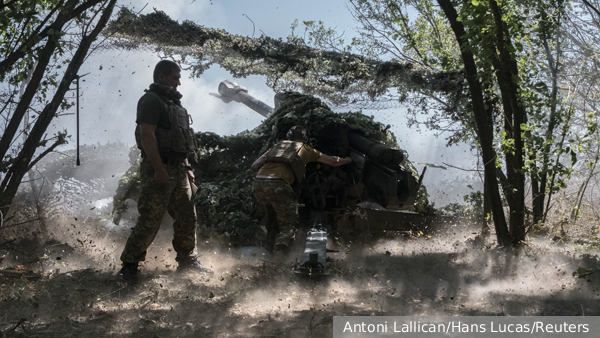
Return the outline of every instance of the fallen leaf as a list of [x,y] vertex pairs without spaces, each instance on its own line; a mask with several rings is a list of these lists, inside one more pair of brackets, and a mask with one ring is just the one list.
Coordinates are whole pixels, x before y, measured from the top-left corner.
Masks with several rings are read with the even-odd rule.
[[584,278],[589,275],[593,274],[595,272],[599,270],[595,269],[588,269],[581,267],[579,267],[575,273],[574,271],[572,275],[575,277],[576,276],[580,278]]

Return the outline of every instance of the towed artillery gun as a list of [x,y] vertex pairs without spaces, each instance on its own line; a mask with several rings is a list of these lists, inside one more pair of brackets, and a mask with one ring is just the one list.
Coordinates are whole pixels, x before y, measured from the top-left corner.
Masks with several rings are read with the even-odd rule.
[[[317,117],[310,117],[303,122],[310,136],[311,145],[328,154],[344,157],[349,156],[353,161],[349,166],[333,167],[318,163],[308,163],[300,198],[300,216],[301,226],[309,229],[306,234],[305,250],[295,272],[305,274],[327,274],[326,266],[328,249],[326,247],[328,233],[345,225],[347,211],[360,210],[372,221],[368,228],[378,230],[409,230],[412,225],[431,222],[437,216],[423,216],[419,213],[401,212],[413,209],[421,191],[423,200],[427,196],[422,181],[427,165],[420,176],[409,161],[405,152],[366,135],[360,129],[344,123],[332,122],[323,124]],[[226,103],[233,101],[241,103],[269,119],[274,110],[266,104],[249,95],[247,89],[228,79],[220,83],[218,90],[220,94],[210,93]],[[302,106],[285,115],[277,118],[283,120],[293,118],[288,115],[302,114]],[[392,135],[387,130],[389,126],[379,131],[378,139],[384,139]],[[286,98],[286,94],[277,94],[275,98],[275,108]],[[359,202],[375,206],[377,210],[360,208]]]

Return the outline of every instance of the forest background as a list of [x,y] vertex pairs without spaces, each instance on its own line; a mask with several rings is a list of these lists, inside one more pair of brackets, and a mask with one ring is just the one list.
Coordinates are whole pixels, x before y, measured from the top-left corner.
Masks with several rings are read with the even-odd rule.
[[[0,159],[0,210],[7,218],[0,230],[0,334],[28,336],[282,336],[293,331],[300,337],[330,337],[332,315],[598,315],[599,288],[598,237],[599,226],[597,165],[600,151],[597,105],[600,2],[587,0],[562,1],[492,0],[275,2],[175,1],[169,7],[158,1],[74,0],[6,1],[0,3]],[[201,260],[216,271],[214,277],[175,274],[169,224],[162,228],[143,266],[143,279],[139,286],[128,286],[114,277],[120,266],[119,255],[132,222],[113,227],[105,206],[88,197],[127,170],[127,148],[132,145],[135,104],[151,80],[151,69],[161,57],[173,58],[184,67],[183,102],[193,116],[195,130],[231,134],[258,126],[263,118],[243,106],[226,105],[210,95],[221,81],[232,77],[269,105],[275,91],[295,90],[321,98],[337,112],[360,109],[389,127],[413,161],[447,165],[448,170],[429,169],[424,180],[437,206],[458,201],[455,211],[476,211],[478,225],[446,222],[422,231],[388,232],[365,244],[352,238],[336,237],[330,244],[338,249],[328,280],[300,280],[286,268],[270,262],[259,247],[235,247],[226,236],[204,236],[198,246]],[[74,166],[76,91],[79,75],[83,166]],[[89,154],[102,147],[110,152],[88,162]],[[94,168],[87,163],[104,163]]]
[[[319,96],[338,107],[367,108],[404,107],[397,115],[404,114],[410,126],[421,126],[442,134],[448,145],[466,143],[476,155],[477,170],[483,170],[484,189],[465,198],[483,204],[483,217],[493,221],[499,245],[519,244],[533,225],[543,225],[551,208],[552,196],[571,182],[576,191],[570,195],[568,219],[578,220],[585,195],[592,193],[599,148],[595,106],[597,7],[591,2],[479,1],[464,2],[440,1],[436,4],[418,1],[350,1],[344,5],[355,21],[355,31],[350,37],[318,20],[293,21],[290,35],[278,40],[265,35],[255,37],[257,28],[252,18],[244,13],[243,18],[252,24],[253,34],[248,37],[205,27],[200,20],[177,22],[161,11],[139,15],[122,6],[117,17],[100,36],[115,9],[116,1],[72,1],[12,2],[3,3],[3,60],[0,65],[4,88],[2,110],[5,122],[0,148],[3,160],[0,190],[0,209],[6,214],[24,176],[46,155],[66,143],[73,128],[64,129],[57,117],[73,112],[74,100],[65,97],[91,52],[97,52],[104,61],[110,53],[123,53],[127,50],[152,50],[161,56],[175,58],[190,71],[192,78],[201,77],[215,63],[236,77],[266,76],[264,83],[274,91],[295,90]],[[121,121],[123,104],[130,107],[133,100],[107,99],[93,95],[99,105],[89,107],[98,112],[87,122],[104,124]],[[119,86],[133,87],[121,69],[109,96],[137,97],[120,92]],[[234,118],[229,111],[230,120],[246,128],[260,117]],[[191,91],[192,106],[202,107],[208,100]],[[118,62],[106,62],[90,73],[103,74],[105,67],[114,68]],[[156,59],[146,62],[122,62],[125,68],[143,64],[147,70]],[[95,129],[92,138],[103,136],[101,127]]]

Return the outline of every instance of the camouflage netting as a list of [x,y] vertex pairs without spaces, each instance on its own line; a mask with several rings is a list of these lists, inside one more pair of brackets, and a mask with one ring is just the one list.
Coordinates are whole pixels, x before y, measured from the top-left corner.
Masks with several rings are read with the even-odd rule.
[[129,150],[129,162],[131,166],[119,180],[117,189],[113,199],[113,221],[115,224],[119,224],[122,214],[126,213],[128,207],[126,203],[127,198],[137,201],[140,196],[139,184],[140,182],[140,173],[139,171],[141,159],[141,151],[135,146]]
[[[368,137],[397,148],[395,136],[385,129],[384,125],[359,112],[334,113],[320,99],[296,93],[290,93],[263,123],[252,131],[247,131],[231,136],[219,136],[213,133],[197,133],[203,147],[199,155],[199,161],[195,167],[200,189],[196,199],[201,221],[219,232],[229,236],[232,243],[243,244],[250,244],[258,240],[259,233],[258,223],[262,213],[252,194],[252,181],[254,174],[250,169],[251,163],[278,141],[285,139],[286,132],[294,125],[308,125],[312,137],[319,139],[316,148],[329,155],[346,156],[341,149],[332,148],[327,140],[330,130],[346,127],[352,130],[359,131]],[[423,213],[429,207],[426,189],[422,187],[417,204]],[[412,168],[414,174],[419,175],[409,162],[405,160],[404,164]]]
[[[334,113],[318,98],[297,93],[288,93],[280,104],[262,124],[251,131],[245,131],[236,135],[222,136],[210,132],[196,133],[201,145],[194,168],[199,189],[195,199],[200,223],[218,233],[227,236],[228,242],[237,245],[259,244],[262,232],[257,226],[263,214],[252,193],[252,184],[255,173],[250,169],[251,163],[277,142],[285,138],[287,131],[294,125],[306,125],[310,130],[310,136],[318,140],[316,148],[329,155],[346,156],[345,150],[332,147],[333,142],[327,142],[332,130],[346,129],[358,131],[368,137],[397,148],[396,138],[384,125],[359,112]],[[133,157],[132,166],[119,182],[119,187],[115,196],[115,211],[124,207],[122,202],[127,198],[135,199],[139,195],[136,185],[139,162]],[[427,200],[429,196],[424,186],[420,188],[415,209],[420,212],[426,212],[432,209]],[[403,164],[411,169],[418,178],[417,170],[406,159]]]
[[420,93],[437,99],[432,102],[445,101],[442,109],[451,111],[464,109],[465,99],[463,70],[439,71],[423,68],[416,64],[403,63],[396,60],[386,61],[374,60],[360,55],[311,48],[300,37],[290,37],[286,41],[263,36],[252,38],[231,34],[221,29],[208,28],[189,21],[179,23],[160,10],[144,15],[137,15],[123,7],[117,19],[108,24],[103,34],[113,37],[112,46],[122,49],[150,48],[177,59],[180,63],[189,65],[194,77],[198,77],[214,64],[218,64],[237,78],[258,75],[266,75],[266,84],[275,91],[299,91],[306,94],[317,95],[335,104],[350,103],[360,98],[353,94],[362,94],[372,101],[385,96],[389,89],[395,89],[399,102],[405,102],[409,97],[408,93]]

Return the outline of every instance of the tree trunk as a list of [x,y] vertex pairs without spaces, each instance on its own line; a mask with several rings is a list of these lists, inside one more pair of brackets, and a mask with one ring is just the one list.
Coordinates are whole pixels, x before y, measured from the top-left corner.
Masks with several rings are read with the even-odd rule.
[[[60,42],[58,36],[50,36],[47,40],[46,44],[39,54],[39,58],[37,64],[25,91],[21,97],[18,104],[0,140],[0,159],[4,158],[19,128],[19,126],[31,103],[37,91],[45,73],[48,65]],[[78,0],[70,0],[66,5],[59,13],[54,25],[57,32],[62,31],[64,25],[67,21],[67,13],[73,10]]]
[[[533,205],[533,209],[534,223],[542,222],[544,213],[544,202],[546,195],[546,191],[548,174],[547,171],[550,166],[550,153],[554,129],[558,121],[557,110],[558,101],[557,98],[558,87],[557,83],[558,67],[561,53],[559,36],[560,32],[557,32],[556,42],[557,50],[556,62],[548,45],[548,38],[542,31],[541,38],[545,52],[549,71],[550,69],[552,80],[552,87],[550,107],[550,114],[548,126],[545,137],[546,141],[543,154],[543,171],[541,174],[539,191],[537,195],[534,194]],[[541,13],[544,17],[548,17],[542,8]]]
[[482,232],[482,238],[488,238],[490,234],[489,226],[489,222],[492,211],[492,208],[490,196],[490,190],[484,175],[484,192],[483,209]]
[[478,71],[472,53],[465,48],[468,43],[463,37],[466,33],[463,24],[457,20],[458,15],[450,0],[437,0],[449,22],[458,42],[461,47],[461,54],[465,68],[465,75],[468,83],[472,101],[473,113],[476,121],[477,131],[481,146],[485,180],[489,189],[492,211],[497,237],[498,243],[503,246],[509,246],[512,241],[511,236],[508,230],[505,218],[496,175],[496,154],[493,147],[493,132],[492,117],[484,102],[482,87],[478,79]]
[[496,25],[497,43],[500,59],[500,68],[497,73],[502,74],[498,79],[498,84],[502,88],[503,104],[505,112],[511,112],[511,115],[506,114],[506,121],[505,126],[508,138],[514,139],[514,155],[509,152],[506,154],[507,174],[510,184],[514,187],[515,195],[514,205],[510,209],[510,231],[514,241],[517,243],[525,239],[525,227],[524,223],[525,209],[525,176],[523,172],[524,166],[523,153],[524,143],[521,130],[521,124],[525,122],[525,111],[518,92],[518,79],[519,75],[516,61],[509,51],[513,49],[511,45],[510,38],[507,30],[502,19],[502,14],[496,0],[490,0],[490,6]]
[[0,193],[0,210],[3,214],[7,214],[13,199],[17,191],[23,177],[30,167],[30,163],[34,154],[40,143],[41,139],[52,121],[64,97],[75,77],[87,54],[92,43],[106,25],[111,15],[117,0],[110,0],[96,26],[89,35],[83,37],[72,59],[69,64],[52,100],[43,110],[39,116],[30,134],[19,153],[15,162],[5,177],[2,183],[3,190]]
[[[30,201],[35,204],[37,213],[37,217],[40,223],[40,233],[44,241],[48,238],[48,233],[43,210],[39,202],[39,197],[43,188],[43,183],[38,192],[38,187],[36,183],[35,176],[32,170],[28,170],[28,177],[30,185],[31,190],[30,197]],[[23,142],[26,141],[29,134],[29,115],[25,113],[23,121],[23,130],[22,134]],[[21,83],[19,93],[19,97],[22,97],[27,86],[31,80],[33,72],[35,67],[28,72],[27,79]],[[36,64],[37,67],[37,61]]]
[[580,187],[576,196],[576,202],[573,208],[571,215],[571,220],[574,221],[579,217],[581,205],[584,197],[585,192],[589,183],[591,179],[595,173],[595,169],[600,158],[600,144],[596,151],[596,156],[588,176],[584,182]]

